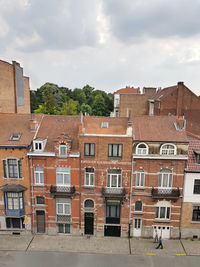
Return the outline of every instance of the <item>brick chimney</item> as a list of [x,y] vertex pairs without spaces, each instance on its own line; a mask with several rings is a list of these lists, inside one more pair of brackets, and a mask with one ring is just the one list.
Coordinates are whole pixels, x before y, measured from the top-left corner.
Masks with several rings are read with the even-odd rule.
[[182,116],[182,108],[183,100],[184,82],[178,82],[177,85],[177,98],[176,111],[176,115],[178,116]]
[[31,118],[29,122],[29,128],[31,132],[36,132],[36,131],[38,127],[38,123],[36,119],[34,118],[33,114],[31,114]]

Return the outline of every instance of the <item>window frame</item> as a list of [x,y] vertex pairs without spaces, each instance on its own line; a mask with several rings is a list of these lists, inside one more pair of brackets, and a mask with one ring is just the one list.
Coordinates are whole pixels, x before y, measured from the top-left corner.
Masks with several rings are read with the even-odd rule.
[[[193,208],[192,217],[192,221],[196,222],[200,222],[200,205],[194,205]],[[196,211],[197,214],[194,215],[194,211]],[[197,217],[197,219],[194,218]],[[196,208],[198,209],[195,209]]]
[[[107,180],[106,187],[109,188],[122,188],[122,170],[120,169],[108,169],[107,172]],[[116,184],[116,186],[112,186],[113,182],[114,184],[115,182],[111,181],[114,179],[116,179]],[[113,176],[117,176],[116,178]]]
[[[170,220],[171,214],[171,207],[169,206],[165,206],[159,205],[161,206],[156,206],[155,217],[156,220]],[[161,213],[164,208],[164,217],[161,217]]]
[[[167,156],[165,155],[169,156],[172,156],[177,154],[177,148],[175,144],[171,143],[164,143],[166,144],[162,144],[160,150],[160,155],[162,155]],[[173,146],[173,149],[169,148],[163,148],[166,146]],[[170,153],[170,151],[174,151],[174,153]],[[163,153],[163,151],[165,151],[168,153]]]
[[194,151],[194,156],[195,162],[196,164],[200,165],[200,154]]
[[[136,154],[139,155],[148,155],[149,151],[149,148],[147,144],[143,142],[138,144],[137,143],[136,150]],[[138,147],[142,145],[146,146],[144,147],[146,148],[140,148]]]
[[[71,216],[71,200],[67,198],[57,198],[56,201],[56,215],[66,215]],[[63,212],[59,212],[59,206],[62,207]],[[69,210],[69,212],[64,212],[67,211],[67,206]],[[59,202],[60,201],[62,202]],[[65,201],[67,202],[64,202]]]
[[[143,210],[143,204],[141,200],[136,200],[138,201],[135,201],[134,210],[134,212],[140,212],[140,214]],[[141,209],[136,209],[136,203],[138,204],[139,202],[141,206]]]
[[[106,224],[120,224],[121,211],[121,207],[120,203],[116,202],[108,202],[107,200],[106,205],[106,209],[105,213],[106,217]],[[114,211],[115,215],[116,216],[111,216]]]
[[[84,182],[84,186],[87,187],[94,187],[95,185],[95,180],[94,182],[95,177],[94,168],[89,168],[86,167],[85,169]],[[91,171],[87,171],[87,169],[91,169],[91,170],[93,169],[93,172]],[[89,182],[87,185],[87,178]],[[91,180],[93,180],[93,183],[91,183]],[[87,176],[88,174],[88,178]]]
[[[194,179],[193,193],[193,194],[197,195],[200,194],[200,183],[200,179]],[[195,182],[197,182],[198,180],[199,184],[196,185],[196,190],[195,187]],[[199,187],[199,188],[198,189],[198,187]]]
[[[84,204],[84,208],[87,209],[94,209],[94,200],[92,199],[85,199]],[[86,206],[86,204],[89,200],[92,204],[93,202],[93,206]]]
[[[145,173],[143,169],[138,169],[136,172],[135,183],[135,187],[140,188],[144,188],[145,184]],[[142,183],[142,178],[143,180],[143,186]],[[143,179],[142,177],[143,174]]]
[[[45,205],[45,198],[42,196],[36,196],[36,197],[35,201],[36,205]],[[38,203],[38,199],[40,199],[38,198],[43,199],[43,203]]]
[[19,192],[5,192],[5,208],[8,210],[12,210],[12,211],[16,210],[16,211],[20,210],[24,210],[24,195],[23,191]]
[[[158,178],[158,188],[171,189],[172,189],[173,179],[173,174],[172,170],[168,169],[164,169],[160,170]],[[165,179],[164,175],[167,175],[167,186],[163,186],[164,182],[163,180]],[[170,179],[170,175],[171,177],[171,182]]]
[[[123,144],[108,144],[108,158],[120,158],[121,160],[123,153]],[[118,155],[114,155],[114,151],[115,149],[117,153],[116,154]]]
[[[60,144],[59,147],[59,156],[62,157],[66,157],[67,155],[67,145],[65,144]],[[65,152],[63,155],[61,152],[64,148]]]
[[[70,187],[71,183],[71,169],[67,167],[57,167],[56,170],[56,186]],[[62,183],[58,183],[58,175],[61,175],[62,177],[62,181],[63,181]],[[65,183],[65,175],[67,176],[67,180],[69,177],[69,183]],[[60,169],[63,168],[63,170]]]
[[[57,226],[57,230],[58,234],[70,234],[71,232],[71,225],[66,223],[58,223]],[[60,232],[59,224],[60,225],[64,226],[63,227],[63,232]],[[69,232],[66,232],[66,226],[69,226]]]
[[[35,185],[39,185],[40,186],[44,185],[44,168],[41,166],[34,166],[34,175]],[[37,177],[39,180],[39,182],[36,182]],[[36,168],[42,168],[39,170],[40,169],[36,170]],[[38,178],[37,176],[38,174]],[[41,181],[42,179],[42,183]]]
[[[95,157],[95,143],[84,143],[84,156],[87,157]],[[88,146],[88,149],[85,148]],[[88,153],[85,152],[89,151],[88,152]],[[92,148],[93,146],[93,150]]]
[[[21,179],[23,178],[22,171],[22,160],[20,159],[15,158],[11,157],[8,158],[4,159],[3,160],[3,166],[4,174],[4,178],[9,179]],[[15,161],[15,165],[13,162],[11,165],[10,161]],[[13,173],[13,175],[10,174]]]

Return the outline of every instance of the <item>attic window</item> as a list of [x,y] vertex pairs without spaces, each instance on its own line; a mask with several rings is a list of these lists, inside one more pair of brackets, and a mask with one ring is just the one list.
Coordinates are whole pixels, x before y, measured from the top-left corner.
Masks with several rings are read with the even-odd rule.
[[200,164],[200,150],[196,151],[198,150],[194,151],[195,161],[197,164]]
[[10,137],[10,139],[8,140],[13,141],[19,141],[21,136],[21,133],[13,133]]
[[109,127],[109,123],[107,122],[102,122],[101,124],[101,128],[108,128]]

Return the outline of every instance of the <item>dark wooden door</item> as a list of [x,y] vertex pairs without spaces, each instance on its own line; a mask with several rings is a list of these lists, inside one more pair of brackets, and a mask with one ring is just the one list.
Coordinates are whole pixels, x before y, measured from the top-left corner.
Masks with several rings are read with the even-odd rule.
[[92,213],[85,213],[85,230],[84,228],[85,235],[93,235],[93,230],[94,226],[93,228],[94,222],[94,214]]
[[43,211],[36,211],[37,228],[37,232],[40,233],[45,233],[45,212]]

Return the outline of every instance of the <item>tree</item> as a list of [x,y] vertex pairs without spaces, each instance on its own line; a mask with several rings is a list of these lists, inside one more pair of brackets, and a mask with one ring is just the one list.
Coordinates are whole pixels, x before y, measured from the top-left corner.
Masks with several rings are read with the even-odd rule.
[[77,115],[77,108],[78,102],[71,99],[67,102],[63,103],[62,107],[60,111],[60,115]]
[[55,114],[56,107],[57,105],[56,100],[53,94],[53,90],[50,86],[50,88],[46,88],[43,93],[43,99],[44,105],[43,103],[44,109],[46,114]]
[[92,106],[92,109],[93,115],[98,116],[104,116],[105,108],[106,110],[105,101],[102,95],[100,94],[99,94],[95,96]]
[[87,114],[86,113],[90,115],[92,114],[92,108],[87,104],[84,103],[82,104],[80,109],[83,114]]
[[88,101],[90,97],[91,96],[93,91],[94,91],[94,88],[88,85],[87,85],[82,88],[82,89],[85,94],[86,98],[86,102],[88,105]]

